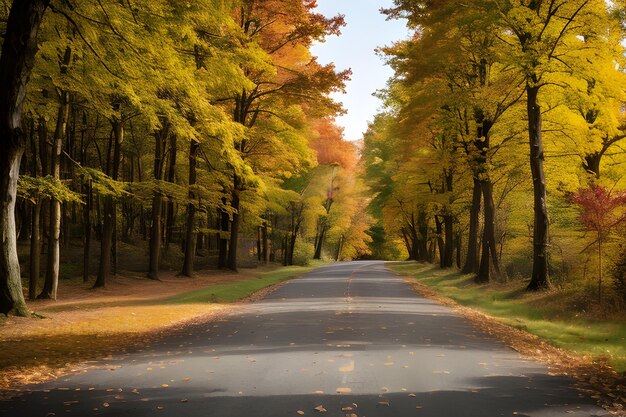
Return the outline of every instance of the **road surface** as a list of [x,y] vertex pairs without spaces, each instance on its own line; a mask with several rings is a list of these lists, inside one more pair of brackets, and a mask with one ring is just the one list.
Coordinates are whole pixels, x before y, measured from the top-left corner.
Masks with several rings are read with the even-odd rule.
[[30,387],[32,392],[12,400],[0,402],[0,415],[13,417],[56,416],[270,417],[325,416],[392,417],[415,416],[434,417],[561,416],[584,417],[609,415],[571,387],[572,380],[549,375],[544,366],[524,358],[495,339],[482,333],[450,309],[415,294],[404,280],[387,270],[381,261],[336,264],[318,269],[302,278],[291,281],[261,301],[242,306],[238,312],[219,321],[197,325],[175,333],[148,348],[105,360],[97,366],[43,385]]

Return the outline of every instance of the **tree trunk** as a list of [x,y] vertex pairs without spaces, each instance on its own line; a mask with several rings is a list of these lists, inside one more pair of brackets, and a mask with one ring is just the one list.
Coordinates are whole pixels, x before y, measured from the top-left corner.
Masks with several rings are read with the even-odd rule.
[[262,249],[262,226],[258,226],[257,229],[257,240],[256,244],[257,248],[257,259],[259,263],[262,262],[263,258]]
[[[219,243],[218,268],[226,268],[228,261],[228,239],[226,235],[229,231],[230,219],[228,213],[223,210],[220,213],[220,233],[218,237]],[[226,204],[226,200],[227,199],[223,198],[223,204]]]
[[[154,190],[152,205],[150,238],[149,247],[149,267],[148,276],[150,279],[159,280],[159,272],[160,256],[162,240],[162,220],[163,196],[159,190]],[[156,181],[162,180],[163,176],[163,167],[164,151],[167,139],[169,135],[169,123],[164,120],[163,126],[155,135],[155,150],[153,174]]]
[[462,273],[469,274],[476,272],[478,269],[478,258],[477,256],[479,219],[481,203],[481,195],[482,193],[479,178],[474,178],[473,192],[472,197],[472,205],[470,211],[469,233],[468,238],[467,256],[464,265],[462,269]]
[[40,274],[41,252],[40,216],[41,212],[41,206],[37,200],[32,207],[32,224],[30,248],[30,256],[29,263],[30,267],[29,286],[29,299],[32,300],[36,299],[37,284]]
[[459,270],[462,266],[462,233],[458,231],[456,238],[456,266]]
[[[116,202],[113,196],[105,196],[104,209],[103,213],[104,218],[101,242],[100,260],[97,278],[93,288],[105,287],[107,281],[111,273],[112,257],[114,246],[114,239],[117,219],[116,218]],[[124,140],[124,128],[121,120],[113,120],[112,124],[114,143],[112,166],[107,170],[113,180],[118,180],[122,156],[121,153],[121,147]]]
[[429,253],[428,248],[428,233],[429,231],[427,214],[425,210],[420,210],[417,217],[417,231],[418,233],[417,238],[418,252],[417,250],[418,260],[424,262],[432,262],[433,258]]
[[323,223],[317,239],[314,256],[314,259],[318,260],[321,259],[323,245],[324,239],[325,241],[326,230],[327,228],[325,223]]
[[485,283],[490,281],[491,270],[497,275],[500,275],[499,261],[496,244],[495,231],[495,206],[493,198],[493,186],[490,179],[481,180],[481,187],[484,203],[484,222],[481,252],[481,259],[479,269],[475,280],[479,283]]
[[338,245],[338,247],[335,260],[338,262],[340,261],[344,243],[344,235],[341,235]]
[[[41,226],[40,222],[42,201],[38,194],[35,201],[36,202],[32,205],[31,226],[30,256],[29,263],[30,267],[29,286],[29,299],[32,300],[36,299],[37,285],[40,276],[41,254]],[[40,177],[42,174],[42,165],[37,150],[35,138],[31,135],[32,170],[33,177]],[[39,126],[38,131],[41,136],[42,132],[45,136],[45,130]],[[41,118],[39,123],[42,123]]]
[[93,193],[91,179],[84,186],[86,198],[86,201],[83,208],[83,229],[84,233],[83,238],[83,282],[89,282],[90,264],[90,252],[92,228],[91,219],[91,213],[93,205]]
[[163,197],[159,192],[154,194],[152,204],[152,222],[150,232],[149,263],[149,268],[148,277],[154,280],[159,280],[160,249],[161,247],[161,218]]
[[[38,296],[39,299],[51,299],[56,300],[60,267],[60,244],[61,222],[61,201],[54,199],[50,203],[50,215],[47,262],[46,275],[43,290]],[[53,178],[59,182],[60,176],[61,159],[63,147],[63,138],[65,137],[69,114],[69,93],[64,91],[60,93],[60,103],[55,131],[53,139],[52,153],[51,172]],[[70,55],[67,51],[64,60],[64,64],[69,65]]]
[[232,197],[231,206],[233,210],[230,232],[230,242],[228,254],[228,268],[234,271],[237,271],[237,259],[238,237],[240,214],[239,212],[240,208],[240,196],[239,181],[236,175],[235,176],[232,193]]
[[454,238],[454,216],[450,215],[443,216],[444,222],[445,243],[444,266],[445,268],[449,268],[453,267],[454,261],[454,249],[455,245]]
[[0,313],[7,314],[13,310],[20,316],[29,316],[22,289],[19,263],[17,252],[15,221],[15,207],[18,179],[22,154],[26,145],[24,134],[21,127],[22,108],[37,49],[37,35],[40,23],[50,0],[21,0],[12,2],[6,26],[0,59],[0,146],[2,150],[0,156]]
[[445,268],[445,246],[443,228],[443,222],[439,220],[439,216],[435,216],[436,229],[437,235],[437,241],[439,253],[439,260],[440,268]]
[[534,209],[533,263],[531,281],[526,289],[535,291],[549,288],[547,249],[548,241],[549,222],[546,199],[546,182],[543,164],[544,158],[544,153],[542,139],[542,120],[541,109],[538,102],[539,85],[534,84],[527,84],[527,104],[530,150],[530,163],[533,181]]
[[269,245],[268,226],[267,222],[264,222],[262,228],[262,261],[265,265],[269,263]]
[[194,270],[194,260],[196,248],[195,215],[195,205],[193,201],[195,198],[195,194],[193,191],[193,187],[196,183],[197,179],[197,173],[196,169],[197,165],[197,157],[199,149],[199,143],[192,139],[190,143],[189,158],[189,174],[188,183],[190,188],[188,196],[190,201],[187,205],[186,218],[185,241],[185,255],[184,262],[181,274],[188,277],[192,277]]
[[[167,250],[171,242],[172,242],[175,225],[175,204],[172,198],[168,198],[166,209],[167,216],[166,217],[166,223],[165,244]],[[170,135],[170,154],[167,178],[167,181],[171,183],[175,183],[175,177],[177,154],[177,134]]]

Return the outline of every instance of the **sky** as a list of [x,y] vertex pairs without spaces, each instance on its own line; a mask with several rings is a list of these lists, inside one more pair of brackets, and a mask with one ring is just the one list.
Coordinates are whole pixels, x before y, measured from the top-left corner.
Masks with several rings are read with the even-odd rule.
[[342,35],[330,37],[323,43],[314,45],[312,51],[322,64],[335,63],[338,70],[351,68],[353,73],[350,81],[347,85],[347,94],[332,96],[338,101],[342,101],[348,114],[337,118],[337,123],[344,128],[345,138],[352,141],[361,139],[367,128],[368,122],[372,121],[382,103],[372,95],[376,90],[386,87],[386,82],[393,74],[392,70],[384,64],[384,60],[374,52],[377,47],[390,45],[395,41],[404,39],[408,36],[404,22],[395,20],[388,21],[378,10],[392,6],[392,0],[318,0],[318,12],[328,17],[344,13],[347,26],[342,29]]

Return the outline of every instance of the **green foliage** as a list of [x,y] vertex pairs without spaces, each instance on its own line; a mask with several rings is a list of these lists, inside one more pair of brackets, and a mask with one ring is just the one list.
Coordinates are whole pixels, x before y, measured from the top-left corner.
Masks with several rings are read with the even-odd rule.
[[315,249],[313,244],[303,239],[299,238],[296,241],[294,252],[294,260],[293,258],[294,265],[305,266],[310,265],[313,260]]
[[102,172],[101,170],[87,167],[80,167],[79,174],[83,181],[90,183],[95,193],[101,196],[108,196],[116,198],[119,198],[132,195],[128,192],[129,185],[128,183],[114,180],[110,177]]
[[37,204],[43,199],[56,200],[63,203],[71,202],[82,203],[81,195],[71,190],[68,186],[67,181],[56,180],[53,176],[39,177],[34,177],[23,175],[18,179],[18,196],[31,202]]

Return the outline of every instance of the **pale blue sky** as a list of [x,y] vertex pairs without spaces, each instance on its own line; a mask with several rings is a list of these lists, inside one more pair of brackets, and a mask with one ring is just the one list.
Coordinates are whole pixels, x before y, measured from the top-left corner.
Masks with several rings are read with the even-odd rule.
[[378,10],[392,6],[392,0],[318,0],[318,11],[327,16],[344,14],[347,24],[342,30],[342,36],[328,38],[325,43],[314,45],[312,52],[319,57],[319,61],[324,64],[334,62],[339,70],[351,68],[353,72],[352,79],[347,86],[347,94],[334,97],[339,101],[343,102],[348,114],[339,118],[336,122],[345,129],[345,138],[352,141],[360,139],[367,128],[367,123],[372,120],[381,105],[380,101],[371,95],[377,90],[384,87],[392,74],[391,70],[375,52],[375,48],[391,44],[407,37],[407,30],[404,22],[395,20],[386,21],[384,16]]

